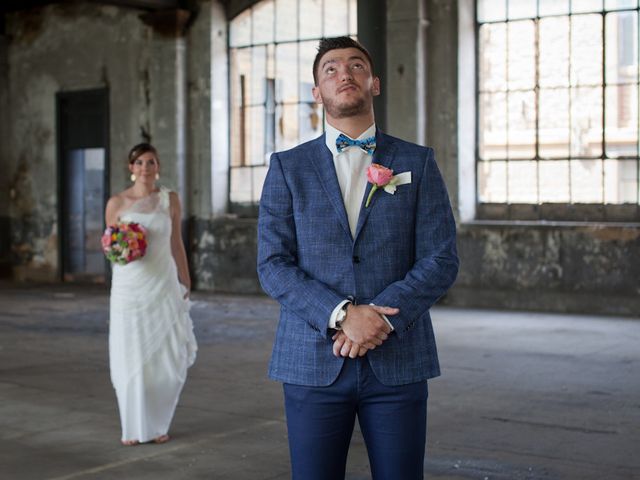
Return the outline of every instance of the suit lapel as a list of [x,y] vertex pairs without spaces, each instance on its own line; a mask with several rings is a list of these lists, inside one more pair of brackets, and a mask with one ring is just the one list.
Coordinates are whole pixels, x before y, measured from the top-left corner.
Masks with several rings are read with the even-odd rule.
[[[373,155],[372,163],[376,163],[388,168],[392,168],[396,147],[391,139],[378,130],[376,134],[376,149]],[[372,210],[376,207],[376,197],[385,193],[380,189],[375,192],[371,200],[369,207],[365,207],[366,200],[372,188],[372,184],[368,182],[362,202],[356,229],[355,239],[357,239]]]
[[336,212],[339,222],[348,235],[351,236],[346,210],[340,189],[332,156],[330,150],[326,147],[325,136],[323,135],[313,143],[314,148],[310,151],[311,162],[320,180],[320,182]]

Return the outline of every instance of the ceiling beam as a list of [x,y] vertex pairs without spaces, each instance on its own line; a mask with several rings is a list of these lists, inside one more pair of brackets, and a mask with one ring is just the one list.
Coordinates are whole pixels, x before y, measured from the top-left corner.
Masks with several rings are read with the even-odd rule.
[[94,3],[108,4],[126,7],[143,9],[152,11],[159,10],[177,9],[180,8],[180,0],[90,0]]
[[[84,3],[90,3],[109,4],[124,7],[139,9],[149,11],[155,11],[181,8],[184,1],[176,0],[85,0]],[[0,0],[0,12],[8,12],[25,10],[50,4],[61,3],[83,3],[83,2],[71,0],[60,0],[56,1],[48,0]]]

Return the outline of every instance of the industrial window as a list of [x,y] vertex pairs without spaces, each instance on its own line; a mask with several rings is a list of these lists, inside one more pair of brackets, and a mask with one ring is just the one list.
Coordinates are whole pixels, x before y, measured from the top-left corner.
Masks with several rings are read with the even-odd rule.
[[639,117],[638,34],[639,12],[638,0],[478,0],[477,5],[478,85],[478,141],[477,184],[479,216],[536,219],[597,220],[638,220],[640,199],[639,176]]
[[323,110],[314,102],[311,92],[313,85],[312,66],[319,38],[346,35],[356,36],[356,16],[357,0],[263,0],[231,20],[229,38],[231,114],[230,165],[230,210],[237,213],[254,212],[260,196],[271,153],[288,149],[320,135],[323,130]]

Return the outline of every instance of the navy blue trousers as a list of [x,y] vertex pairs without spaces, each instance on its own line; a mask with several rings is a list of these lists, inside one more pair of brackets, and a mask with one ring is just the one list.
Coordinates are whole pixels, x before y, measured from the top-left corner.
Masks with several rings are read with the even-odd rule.
[[355,359],[346,359],[341,373],[332,385],[325,387],[313,387],[289,384],[283,385],[293,480],[342,480],[345,476],[347,456],[356,416],[359,422],[368,453],[373,480],[422,480],[426,438],[426,423],[428,390],[427,381],[399,386],[385,386],[378,381],[371,369],[366,356]]

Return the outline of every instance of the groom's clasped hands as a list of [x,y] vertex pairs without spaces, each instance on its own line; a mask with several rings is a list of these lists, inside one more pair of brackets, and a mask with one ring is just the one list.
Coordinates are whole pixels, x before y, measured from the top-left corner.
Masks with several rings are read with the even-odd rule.
[[392,316],[398,314],[400,309],[392,307],[369,305],[349,305],[346,312],[346,316],[342,324],[342,329],[333,336],[333,352],[335,356],[355,358],[366,354],[367,350],[371,350],[381,345],[388,337],[392,330],[388,323],[383,319],[381,315]]

